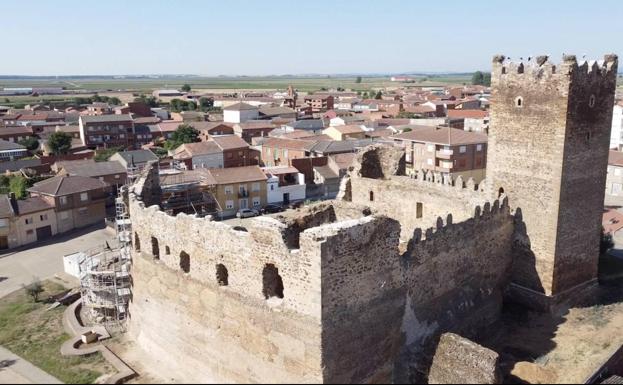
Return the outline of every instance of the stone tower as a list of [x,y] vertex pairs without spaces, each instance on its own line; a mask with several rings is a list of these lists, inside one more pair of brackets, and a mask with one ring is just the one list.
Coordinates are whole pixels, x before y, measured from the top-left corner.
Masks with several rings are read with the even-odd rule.
[[545,55],[524,63],[513,63],[501,55],[493,59],[491,124],[487,170],[487,179],[493,194],[507,194],[512,208],[518,212],[514,246],[515,260],[513,275],[513,288],[515,293],[537,305],[549,306],[553,299],[561,299],[567,294],[595,282],[598,271],[598,257],[611,124],[616,85],[618,58],[614,55],[606,55],[603,61],[578,63],[576,56],[564,56],[561,65],[552,64]]

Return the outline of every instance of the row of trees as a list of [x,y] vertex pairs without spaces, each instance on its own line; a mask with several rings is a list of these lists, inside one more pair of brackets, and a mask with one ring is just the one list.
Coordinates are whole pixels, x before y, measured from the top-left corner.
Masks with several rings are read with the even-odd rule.
[[73,98],[73,102],[76,106],[95,103],[107,103],[113,105],[121,105],[122,103],[120,99],[116,97],[101,96],[97,94],[93,96],[89,97],[77,97]]
[[491,74],[489,73],[484,73],[480,71],[478,71],[473,74],[472,79],[472,84],[475,85],[487,86],[487,87],[491,86]]
[[193,101],[188,101],[177,99],[172,99],[170,103],[170,108],[172,112],[192,111],[211,112],[214,108],[214,103],[212,98],[201,97],[198,104]]

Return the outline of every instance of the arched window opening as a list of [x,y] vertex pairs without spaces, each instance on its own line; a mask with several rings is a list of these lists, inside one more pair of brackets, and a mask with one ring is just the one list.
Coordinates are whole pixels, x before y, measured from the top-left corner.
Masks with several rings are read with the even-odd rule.
[[500,188],[498,192],[498,198],[502,197],[505,193],[505,192],[504,188]]
[[138,234],[136,233],[135,232],[135,236],[134,243],[136,253],[141,251],[140,239]]
[[524,102],[522,97],[517,97],[515,101],[515,103],[516,107],[521,108],[524,106]]
[[160,257],[160,255],[159,242],[157,238],[152,236],[151,238],[152,250],[152,254],[154,257],[154,259],[159,259]]
[[170,255],[171,253],[170,248],[169,246],[165,246],[165,253],[166,255]]
[[190,272],[190,257],[186,252],[182,251],[180,254],[180,267],[183,272],[188,273]]
[[267,264],[263,270],[263,295],[267,300],[274,297],[282,299],[284,298],[284,290],[283,281],[279,273],[277,268],[272,264]]
[[218,264],[216,267],[216,276],[218,285],[223,287],[224,286],[228,286],[229,282],[228,281],[228,271],[226,267],[222,264]]

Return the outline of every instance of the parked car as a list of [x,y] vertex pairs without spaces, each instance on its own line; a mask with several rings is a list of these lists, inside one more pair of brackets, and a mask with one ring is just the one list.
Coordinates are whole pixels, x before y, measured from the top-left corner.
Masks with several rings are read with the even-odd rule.
[[239,218],[248,218],[258,216],[261,214],[256,210],[254,209],[242,209],[238,211],[239,212],[235,215]]
[[270,205],[266,205],[261,211],[262,214],[266,214],[279,213],[284,211],[284,209],[282,206],[274,204],[268,204]]

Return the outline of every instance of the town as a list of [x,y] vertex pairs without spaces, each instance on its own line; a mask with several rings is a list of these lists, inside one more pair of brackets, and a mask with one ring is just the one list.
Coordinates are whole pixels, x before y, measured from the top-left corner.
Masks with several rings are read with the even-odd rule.
[[[336,383],[623,384],[623,69],[611,41],[578,36],[570,47],[594,44],[599,53],[526,54],[518,39],[533,43],[543,32],[595,24],[594,15],[559,10],[570,20],[513,32],[510,9],[525,19],[527,6],[510,5],[505,10],[478,5],[403,4],[400,12],[392,6],[334,4],[329,9],[339,16],[328,33],[319,31],[320,4],[281,9],[275,4],[237,6],[232,4],[194,5],[181,24],[171,5],[135,3],[109,7],[89,11],[43,5],[30,28],[16,25],[18,4],[5,4],[9,60],[0,65],[0,383],[150,384],[155,383]],[[29,48],[16,47],[11,33],[29,41],[50,34],[35,61]],[[433,8],[443,13],[447,27],[470,16],[478,28],[447,28],[422,16],[435,15]],[[85,34],[48,27],[63,11]],[[564,46],[553,33],[534,47]],[[384,20],[374,33],[362,27],[368,20]],[[59,42],[82,53],[76,61]],[[408,51],[399,48],[409,34],[414,39]],[[183,24],[185,35],[168,34]],[[323,46],[309,45],[313,34]],[[154,19],[139,22],[141,13]]]

